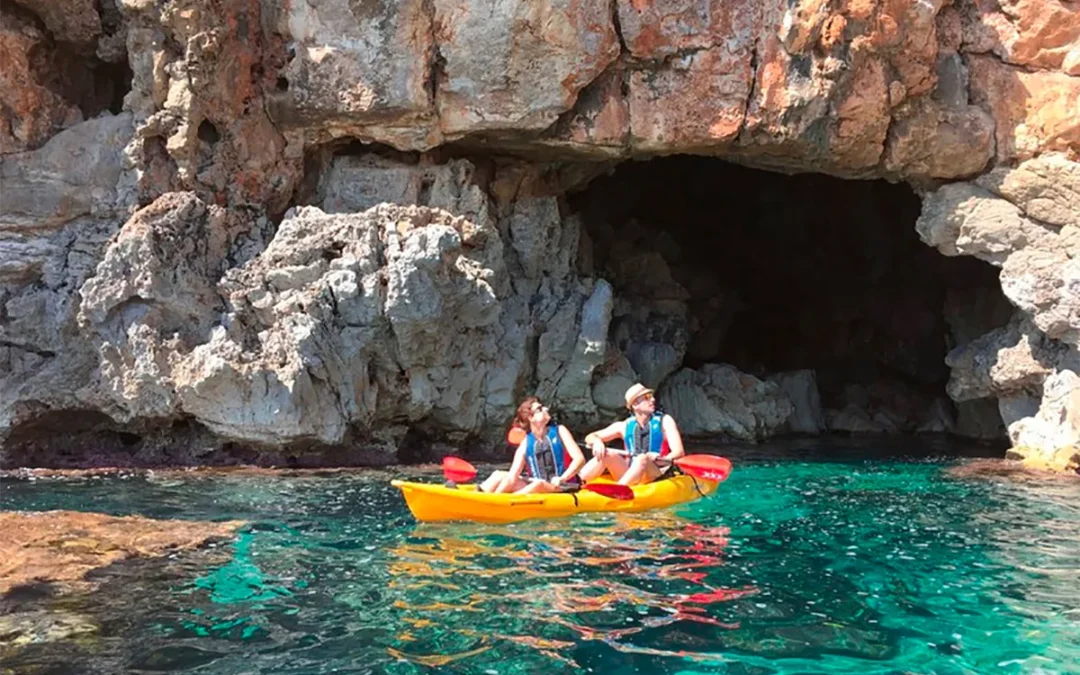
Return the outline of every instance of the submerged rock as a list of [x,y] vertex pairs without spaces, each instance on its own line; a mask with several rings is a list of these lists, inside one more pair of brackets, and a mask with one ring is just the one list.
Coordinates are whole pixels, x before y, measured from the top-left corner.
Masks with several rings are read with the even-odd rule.
[[92,570],[133,557],[150,557],[195,548],[213,540],[229,538],[244,523],[240,521],[213,522],[158,520],[134,516],[118,517],[101,514],[69,511],[50,511],[37,513],[0,512],[0,529],[6,534],[0,542],[0,596],[15,588],[30,584],[50,584],[64,588],[86,586],[85,575]]

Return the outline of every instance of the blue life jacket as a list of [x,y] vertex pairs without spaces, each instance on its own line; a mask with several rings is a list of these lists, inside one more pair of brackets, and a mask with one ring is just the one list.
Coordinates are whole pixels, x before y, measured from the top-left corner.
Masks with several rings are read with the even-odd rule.
[[626,422],[624,434],[624,443],[631,456],[648,452],[658,453],[662,456],[667,454],[669,450],[662,427],[663,413],[657,410],[649,421],[649,448],[635,448],[635,441],[638,424],[636,416],[630,416]]
[[531,430],[527,436],[526,455],[526,466],[531,477],[548,480],[562,474],[568,465],[566,449],[559,435],[557,425],[549,424],[547,438],[550,442],[550,452],[546,446],[538,453],[536,447],[536,439]]

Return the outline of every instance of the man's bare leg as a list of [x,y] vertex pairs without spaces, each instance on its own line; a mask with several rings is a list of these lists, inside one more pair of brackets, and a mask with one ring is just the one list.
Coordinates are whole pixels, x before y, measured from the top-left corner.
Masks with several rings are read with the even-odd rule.
[[630,462],[629,468],[618,480],[619,484],[630,486],[648,483],[656,479],[660,474],[660,470],[652,459],[646,455],[639,455]]
[[605,470],[610,473],[616,481],[629,469],[629,461],[623,456],[610,451],[601,460],[595,456],[586,463],[579,473],[581,480],[587,482],[596,478],[603,474]]

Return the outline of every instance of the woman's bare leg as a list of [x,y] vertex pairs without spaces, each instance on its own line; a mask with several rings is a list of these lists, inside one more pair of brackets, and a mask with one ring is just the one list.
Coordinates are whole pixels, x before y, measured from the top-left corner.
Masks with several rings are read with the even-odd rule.
[[519,489],[514,491],[517,494],[550,493],[555,492],[557,488],[547,481],[540,481],[527,481],[525,485]]
[[498,493],[513,493],[517,492],[527,485],[529,482],[519,476],[515,481],[510,484],[503,490],[497,490]]

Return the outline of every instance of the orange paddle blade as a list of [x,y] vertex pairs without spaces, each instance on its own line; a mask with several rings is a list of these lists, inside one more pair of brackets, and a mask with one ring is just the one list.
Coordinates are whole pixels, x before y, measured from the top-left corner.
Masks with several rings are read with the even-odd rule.
[[673,461],[677,466],[686,473],[698,478],[720,482],[728,477],[732,469],[731,462],[726,458],[712,455],[696,454],[685,456]]
[[517,446],[524,440],[527,434],[526,434],[525,430],[515,426],[510,429],[507,436],[508,443]]
[[447,456],[443,458],[442,463],[443,472],[446,479],[458,483],[467,482],[472,480],[476,476],[477,470],[472,464],[458,457]]
[[620,500],[632,500],[635,496],[631,488],[623,485],[604,483],[586,483],[582,489],[591,491],[609,498]]

